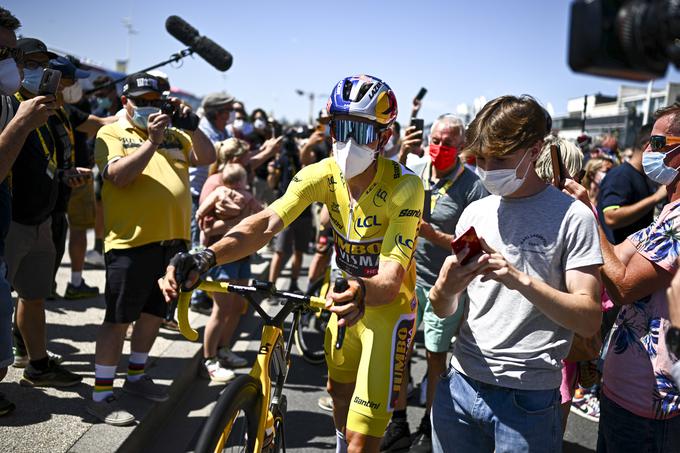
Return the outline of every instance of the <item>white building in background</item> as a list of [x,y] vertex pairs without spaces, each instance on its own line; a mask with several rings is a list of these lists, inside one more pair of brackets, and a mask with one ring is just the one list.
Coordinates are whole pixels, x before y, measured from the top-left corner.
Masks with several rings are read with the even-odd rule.
[[[592,137],[608,133],[616,134],[622,147],[630,146],[640,126],[645,122],[652,121],[654,112],[658,109],[680,100],[680,83],[669,82],[663,88],[630,86],[620,85],[617,96],[609,96],[600,94],[588,95],[585,112],[585,132]],[[554,118],[553,128],[559,131],[559,135],[574,140],[582,133],[585,96],[567,100],[567,115]]]

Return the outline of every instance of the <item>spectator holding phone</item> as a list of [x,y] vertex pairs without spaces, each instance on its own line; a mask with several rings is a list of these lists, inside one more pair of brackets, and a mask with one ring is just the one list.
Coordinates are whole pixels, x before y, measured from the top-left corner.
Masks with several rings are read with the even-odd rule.
[[[0,197],[0,380],[4,379],[8,366],[14,362],[12,347],[12,315],[14,306],[11,294],[10,282],[7,275],[6,252],[6,239],[12,219],[12,199],[9,174],[18,156],[25,146],[26,141],[36,128],[43,126],[56,107],[54,96],[36,96],[16,106],[13,97],[21,85],[21,75],[18,65],[23,63],[25,56],[24,52],[17,48],[16,30],[21,26],[19,20],[4,8],[0,8],[0,116],[1,120],[0,125]],[[0,416],[8,414],[15,409],[15,404],[7,399],[0,392]],[[40,359],[39,355],[33,357]]]
[[[416,272],[416,294],[418,298],[418,318],[425,324],[424,333],[427,362],[427,410],[421,421],[416,437],[410,451],[431,451],[431,430],[429,410],[440,375],[446,371],[446,356],[463,314],[464,304],[460,304],[455,314],[443,319],[436,315],[426,295],[434,284],[447,256],[451,255],[451,242],[454,238],[457,221],[464,210],[470,203],[489,195],[476,174],[465,168],[458,158],[458,151],[464,147],[465,129],[462,119],[452,114],[446,114],[438,117],[431,126],[428,162],[411,168],[423,181],[425,192],[425,207],[419,233],[420,238],[415,252]],[[400,405],[396,408],[381,445],[385,449],[409,446],[410,434],[406,414],[406,399],[404,394]]]
[[599,329],[601,319],[599,267],[602,263],[595,218],[592,211],[539,178],[534,167],[551,124],[549,115],[532,97],[501,96],[485,104],[466,132],[466,147],[476,153],[478,175],[491,196],[475,201],[464,210],[456,226],[456,234],[460,235],[473,226],[478,234],[482,253],[467,258],[468,246],[447,258],[429,296],[435,314],[444,318],[454,314],[462,298],[468,298],[467,314],[455,343],[449,373],[438,383],[432,409],[433,450],[439,452],[466,451],[561,451],[560,397],[561,363],[568,353],[574,332],[588,337]]
[[[60,181],[73,188],[83,184],[82,179],[70,177],[78,173],[70,161],[71,155],[70,127],[64,119],[60,106],[54,104],[53,115],[30,132],[12,168],[12,220],[7,237],[5,254],[10,282],[19,295],[16,314],[14,362],[16,367],[25,367],[21,383],[30,386],[70,386],[78,384],[82,378],[60,366],[61,357],[48,355],[46,348],[44,301],[52,292],[56,252],[51,229],[51,216],[57,205]],[[9,98],[13,111],[20,112],[22,103],[41,97],[40,93],[49,59],[58,57],[49,51],[41,40],[31,38],[24,38],[17,41],[17,48],[23,51],[24,57],[20,67],[24,77],[19,91]],[[57,73],[47,71],[53,82],[49,87],[54,95],[58,87]]]

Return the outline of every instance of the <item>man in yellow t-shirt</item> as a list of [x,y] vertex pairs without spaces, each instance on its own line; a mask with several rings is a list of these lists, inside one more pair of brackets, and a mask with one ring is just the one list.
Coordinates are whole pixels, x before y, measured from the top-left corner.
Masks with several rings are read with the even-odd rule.
[[95,359],[95,385],[88,411],[104,422],[114,425],[126,425],[134,422],[134,417],[119,406],[113,393],[113,380],[122,350],[123,339],[129,323],[135,322],[131,343],[131,351],[124,391],[155,401],[167,400],[167,393],[144,374],[145,363],[167,309],[162,295],[156,283],[173,255],[185,249],[190,236],[191,205],[188,169],[189,165],[206,165],[215,160],[215,151],[209,139],[198,128],[198,119],[185,104],[174,98],[164,99],[160,80],[144,72],[128,76],[124,84],[122,100],[125,115],[117,122],[99,129],[95,145],[95,160],[104,179],[102,194],[105,225],[106,286],[105,290],[106,314],[98,335]]

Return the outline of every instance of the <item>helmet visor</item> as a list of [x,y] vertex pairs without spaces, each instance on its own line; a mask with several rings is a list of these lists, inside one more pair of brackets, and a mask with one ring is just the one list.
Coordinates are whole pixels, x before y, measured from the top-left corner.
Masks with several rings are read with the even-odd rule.
[[378,140],[382,131],[382,129],[371,123],[345,119],[334,119],[331,124],[332,125],[331,130],[332,137],[337,141],[342,142],[346,142],[352,137],[356,143],[362,145],[368,145]]

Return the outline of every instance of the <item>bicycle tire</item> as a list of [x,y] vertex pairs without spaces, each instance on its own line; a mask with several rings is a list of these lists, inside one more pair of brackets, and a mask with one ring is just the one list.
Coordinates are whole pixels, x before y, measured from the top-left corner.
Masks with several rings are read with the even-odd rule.
[[[258,423],[261,405],[261,398],[260,383],[249,375],[241,375],[229,384],[218,400],[211,414],[203,427],[195,448],[196,453],[214,453],[229,424],[233,424],[224,442],[225,448],[228,447],[230,438],[235,447],[242,447],[236,451],[253,452],[257,435]],[[234,423],[237,419],[240,412],[244,413],[245,419],[240,428],[245,428],[245,439],[240,440],[232,438],[232,435],[239,435],[242,430],[233,430],[238,425]]]
[[[294,336],[294,340],[297,350],[302,356],[304,360],[311,364],[319,365],[325,363],[325,354],[323,348],[323,341],[311,341],[311,335],[318,335],[321,330],[316,328],[317,332],[310,332],[304,329],[307,327],[305,320],[315,318],[314,322],[318,322],[322,320],[323,313],[318,317],[313,313],[303,313],[300,319],[300,324],[297,329]],[[318,295],[325,281],[323,276],[312,283],[307,290],[306,295],[320,296]]]

